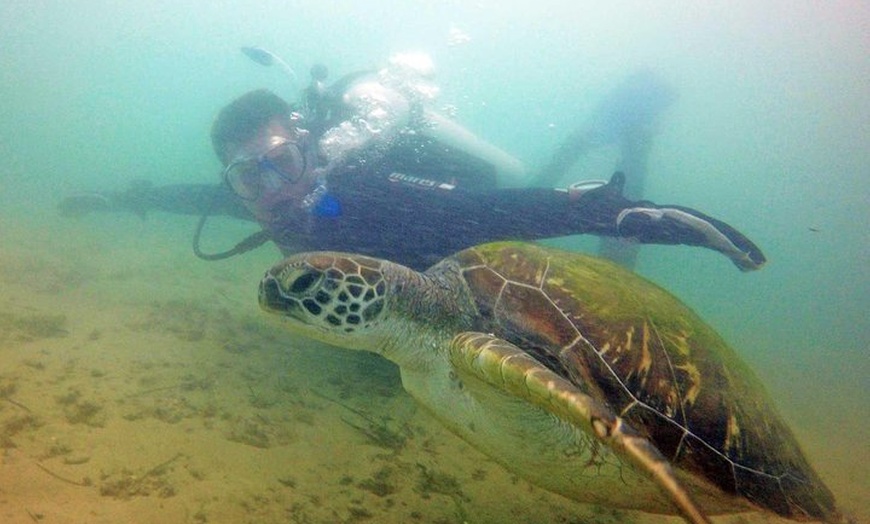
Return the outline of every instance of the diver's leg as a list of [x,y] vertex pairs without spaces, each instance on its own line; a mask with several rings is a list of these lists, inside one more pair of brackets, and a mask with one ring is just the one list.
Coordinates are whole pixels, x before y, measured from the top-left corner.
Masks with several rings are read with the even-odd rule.
[[[643,126],[625,134],[620,142],[620,158],[617,171],[625,172],[625,183],[623,195],[630,200],[635,201],[642,200],[648,169],[648,161],[652,140],[652,135],[649,126]],[[599,242],[598,254],[632,270],[636,267],[640,247],[638,243],[628,242],[619,238],[602,237]]]
[[592,148],[586,137],[587,134],[585,128],[577,130],[571,134],[560,144],[547,165],[542,168],[532,181],[532,187],[553,187],[559,183],[563,177],[580,158],[586,154]]

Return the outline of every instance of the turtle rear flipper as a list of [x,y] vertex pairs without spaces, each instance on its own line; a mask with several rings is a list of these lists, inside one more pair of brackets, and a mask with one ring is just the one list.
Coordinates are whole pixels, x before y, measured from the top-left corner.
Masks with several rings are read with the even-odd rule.
[[676,476],[673,468],[650,440],[642,436],[626,422],[601,403],[578,389],[575,385],[547,368],[524,351],[509,342],[484,333],[465,332],[454,336],[449,347],[449,356],[452,366],[461,374],[470,374],[491,386],[529,402],[594,436],[616,453],[645,473],[659,485],[686,520],[694,524],[710,524],[709,520],[697,506]]

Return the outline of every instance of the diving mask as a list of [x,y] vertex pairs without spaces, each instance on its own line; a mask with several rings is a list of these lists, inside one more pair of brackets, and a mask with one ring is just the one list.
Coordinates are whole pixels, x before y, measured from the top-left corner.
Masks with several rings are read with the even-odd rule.
[[236,195],[247,201],[256,201],[264,194],[280,190],[288,185],[295,184],[301,180],[307,168],[307,161],[304,146],[306,142],[303,135],[301,140],[292,140],[280,137],[273,137],[270,141],[270,147],[264,152],[257,155],[237,157],[223,170],[223,179]]

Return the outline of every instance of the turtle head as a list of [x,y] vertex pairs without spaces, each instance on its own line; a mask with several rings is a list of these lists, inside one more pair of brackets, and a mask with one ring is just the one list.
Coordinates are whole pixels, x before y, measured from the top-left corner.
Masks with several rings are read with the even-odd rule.
[[259,288],[259,303],[264,310],[284,317],[289,328],[307,336],[333,344],[360,349],[374,349],[361,339],[375,331],[385,314],[387,284],[384,271],[389,262],[364,256],[322,252],[303,254],[290,257],[272,267],[261,280]]

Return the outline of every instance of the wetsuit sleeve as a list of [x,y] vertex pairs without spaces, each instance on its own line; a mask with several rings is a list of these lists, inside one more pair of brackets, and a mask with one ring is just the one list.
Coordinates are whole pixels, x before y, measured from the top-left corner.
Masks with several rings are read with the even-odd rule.
[[73,217],[86,215],[91,212],[131,212],[144,217],[149,211],[160,211],[178,214],[201,215],[207,212],[214,215],[223,215],[248,220],[254,220],[253,216],[233,193],[223,185],[203,184],[187,184],[156,186],[141,183],[133,185],[130,189],[120,192],[92,192],[76,194],[64,199],[59,205],[60,215]]
[[200,215],[207,212],[213,215],[221,215],[250,220],[254,220],[253,216],[236,196],[225,185],[191,184],[180,184],[155,187],[148,190],[140,199],[134,195],[131,199],[131,207],[143,206],[148,210],[157,210],[170,213]]
[[617,173],[608,184],[582,194],[544,188],[505,189],[485,191],[469,191],[428,180],[394,173],[385,178],[363,177],[356,180],[352,190],[335,192],[344,207],[344,213],[331,228],[342,233],[340,237],[333,237],[328,249],[359,251],[390,258],[415,267],[422,267],[452,253],[479,243],[500,240],[532,240],[580,234],[625,238],[641,243],[664,244],[682,244],[713,249],[727,256],[742,270],[756,269],[765,263],[764,256],[754,243],[729,225],[686,207],[674,206],[658,206],[649,202],[632,202],[621,195],[625,177]]

